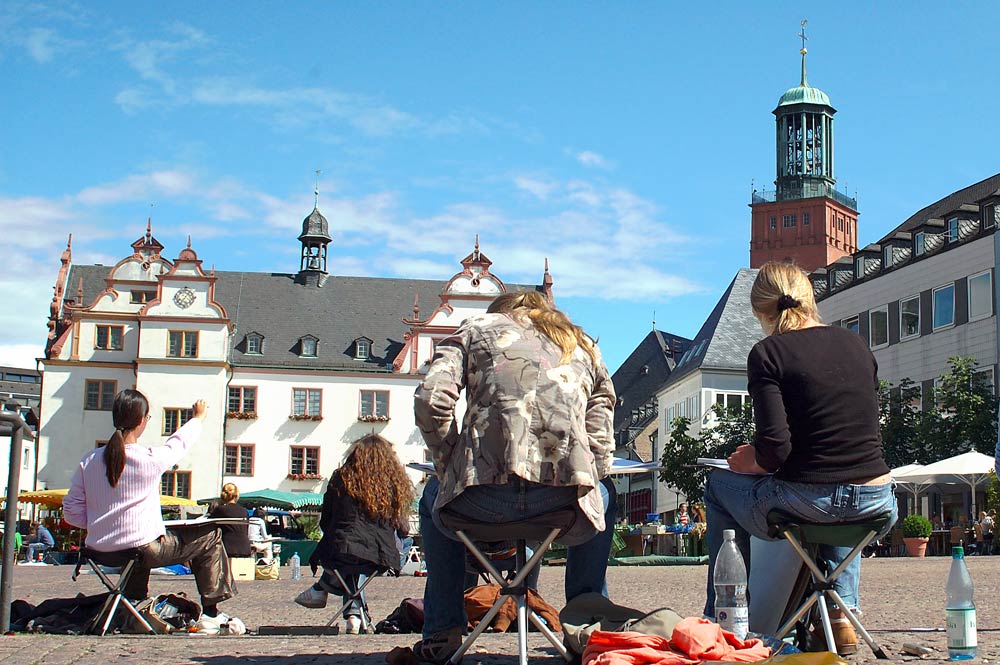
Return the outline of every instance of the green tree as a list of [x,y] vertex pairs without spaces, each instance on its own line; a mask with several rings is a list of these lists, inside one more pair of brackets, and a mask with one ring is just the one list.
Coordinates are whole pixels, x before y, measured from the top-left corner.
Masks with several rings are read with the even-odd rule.
[[879,386],[880,426],[885,458],[888,465],[892,468],[915,462],[928,463],[923,433],[925,416],[920,408],[919,400],[920,394],[919,388],[911,379],[905,378],[895,387],[885,381],[881,381]]
[[677,417],[671,424],[669,439],[664,442],[661,464],[666,468],[659,473],[660,480],[674,487],[690,501],[700,501],[704,493],[704,487],[708,469],[695,468],[697,458],[707,456],[704,444],[700,438],[692,437],[688,432],[691,422],[687,417]]
[[973,357],[949,357],[950,370],[941,377],[935,392],[935,398],[939,420],[937,431],[940,437],[939,459],[971,450],[993,455],[997,439],[997,400],[994,396],[992,386],[988,381],[986,373],[978,370],[978,363]]
[[752,407],[749,401],[742,407],[729,409],[717,404],[712,407],[715,422],[702,429],[699,437],[693,437],[689,434],[690,420],[684,417],[673,420],[669,441],[665,443],[660,463],[667,469],[660,472],[660,479],[676,488],[690,501],[701,501],[710,469],[694,467],[698,457],[727,458],[738,446],[753,443],[755,430]]

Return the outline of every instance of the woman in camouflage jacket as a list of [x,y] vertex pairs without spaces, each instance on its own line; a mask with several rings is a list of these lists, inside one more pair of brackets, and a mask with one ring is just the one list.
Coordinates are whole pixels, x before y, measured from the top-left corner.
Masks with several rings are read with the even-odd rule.
[[[612,425],[615,394],[608,372],[593,341],[539,292],[518,292],[497,297],[485,314],[468,318],[453,335],[437,344],[435,356],[415,397],[415,419],[433,456],[437,476],[429,481],[420,503],[421,530],[429,576],[424,595],[425,613],[424,638],[416,648],[417,656],[426,662],[442,662],[459,647],[465,622],[463,598],[464,545],[446,535],[436,516],[443,507],[472,520],[501,523],[519,521],[570,506],[577,507],[578,519],[562,541],[568,544],[566,579],[567,600],[586,592],[606,592],[605,575],[613,528],[615,498],[612,483],[603,481],[610,471],[614,446]],[[464,388],[466,408],[460,432],[456,407]]]

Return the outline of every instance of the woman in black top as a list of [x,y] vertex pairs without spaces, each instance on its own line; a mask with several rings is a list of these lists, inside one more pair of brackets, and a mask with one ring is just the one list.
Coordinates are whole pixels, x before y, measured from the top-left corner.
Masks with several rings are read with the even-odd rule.
[[[761,267],[751,292],[751,305],[767,336],[753,347],[747,360],[748,390],[753,401],[756,435],[754,446],[742,446],[728,459],[731,471],[713,471],[705,490],[710,561],[705,616],[715,617],[713,576],[715,559],[721,546],[723,530],[734,528],[738,545],[749,567],[749,535],[767,539],[767,513],[775,509],[812,523],[833,523],[863,519],[891,511],[894,522],[896,508],[887,465],[883,458],[878,417],[877,365],[864,339],[852,332],[820,323],[811,285],[805,274],[792,264],[770,262]],[[860,557],[854,559],[834,585],[848,608],[857,610]],[[831,611],[838,650],[843,656],[858,650],[853,628],[839,609]],[[820,554],[832,569],[845,559],[851,548],[822,546]]]
[[[332,570],[337,570],[345,580],[357,588],[364,575],[371,575],[378,567],[399,571],[401,564],[396,538],[397,531],[405,531],[413,495],[413,487],[390,442],[373,432],[354,442],[343,465],[332,474],[325,494],[320,523],[323,535],[310,561],[322,565],[325,571],[319,581],[298,595],[294,602],[309,608],[325,608],[329,592],[346,598],[346,594]],[[347,634],[359,633],[361,606],[356,601],[344,610]]]
[[[236,503],[239,497],[239,491],[235,483],[227,483],[223,485],[219,503],[213,505],[208,514],[209,518],[248,518],[249,514],[246,508]],[[241,524],[229,524],[221,526],[223,544],[229,557],[250,557],[252,553],[249,537],[248,526]]]

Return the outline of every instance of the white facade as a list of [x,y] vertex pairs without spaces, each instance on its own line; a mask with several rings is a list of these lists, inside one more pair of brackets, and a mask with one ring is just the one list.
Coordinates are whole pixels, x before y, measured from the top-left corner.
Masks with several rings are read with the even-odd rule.
[[[162,247],[147,231],[146,237],[133,244],[134,253],[106,272],[105,289],[91,302],[54,303],[50,342],[44,364],[38,480],[39,488],[66,488],[82,455],[108,439],[113,431],[110,407],[115,392],[134,387],[148,397],[151,418],[139,443],[154,446],[162,444],[198,398],[209,404],[203,434],[188,455],[164,477],[164,492],[197,499],[217,496],[223,482],[234,481],[243,492],[264,489],[322,492],[331,473],[340,465],[351,442],[373,431],[394,443],[401,462],[426,461],[426,449],[413,417],[413,394],[433,354],[434,343],[452,333],[467,316],[483,312],[495,296],[507,291],[503,283],[489,272],[490,261],[476,249],[462,263],[463,269],[440,288],[440,302],[427,319],[419,320],[416,302],[410,320],[405,310],[393,314],[396,328],[406,329],[400,351],[386,362],[345,364],[339,361],[302,366],[300,349],[296,367],[281,367],[261,354],[259,362],[242,350],[239,365],[232,362],[234,346],[260,331],[250,328],[237,332],[237,322],[216,299],[217,275],[205,273],[195,252],[188,246],[173,263],[159,257]],[[67,249],[59,279],[71,274]],[[73,286],[56,281],[56,298]],[[279,346],[279,340],[262,338],[264,343]],[[411,472],[415,484],[424,477]],[[281,276],[286,285],[296,276]]]

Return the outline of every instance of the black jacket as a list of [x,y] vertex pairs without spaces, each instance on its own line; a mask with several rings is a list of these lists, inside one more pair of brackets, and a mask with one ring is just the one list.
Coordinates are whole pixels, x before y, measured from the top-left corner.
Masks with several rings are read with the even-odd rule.
[[[247,525],[241,524],[221,525],[222,538],[227,554],[231,557],[250,557],[252,552]],[[248,518],[248,510],[240,504],[232,504],[220,504],[213,507],[207,515],[211,518]]]
[[346,555],[395,570],[400,570],[400,556],[395,537],[396,528],[392,521],[370,518],[347,493],[339,473],[335,472],[330,479],[325,495],[320,521],[320,525],[323,535],[312,559],[325,566],[336,567],[336,557]]

